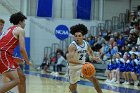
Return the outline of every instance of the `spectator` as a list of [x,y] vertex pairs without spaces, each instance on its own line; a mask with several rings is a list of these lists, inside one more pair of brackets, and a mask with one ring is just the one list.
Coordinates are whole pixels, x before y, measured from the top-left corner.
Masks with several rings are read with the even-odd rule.
[[138,52],[137,51],[136,47],[132,47],[132,48],[129,52],[130,54],[134,53]]
[[65,59],[61,54],[61,53],[58,52],[57,55],[57,65],[56,63],[57,72],[62,72],[62,67],[65,67],[67,63]]
[[40,69],[46,71],[47,71],[47,70],[49,66],[49,64],[48,60],[47,55],[46,55],[43,60],[43,63],[40,65]]
[[137,39],[137,45],[140,45],[140,32]]
[[125,72],[124,70],[123,75],[125,82],[121,84],[127,85],[130,84],[130,72],[126,70],[128,69],[126,69],[130,61],[130,57],[128,53],[125,53],[123,56],[124,62],[125,60]]
[[139,82],[136,74],[137,70],[135,67],[139,64],[138,63],[137,55],[134,53],[131,54],[130,66],[129,66],[131,70],[130,69],[131,76],[134,82],[134,86],[138,86]]
[[88,40],[89,45],[90,45],[92,48],[95,42],[95,38],[91,35],[91,36],[87,38]]
[[115,41],[117,41],[118,49],[121,50],[121,48],[125,45],[125,41],[126,39],[121,35],[119,35],[118,39]]
[[122,67],[124,66],[124,60],[125,59],[121,58],[121,53],[117,52],[119,53],[116,53],[114,61],[114,70],[112,72],[112,78],[111,83],[121,84],[120,83],[120,71],[122,71]]
[[58,76],[59,72],[62,72],[62,67],[65,67],[67,63],[65,59],[59,51],[57,54],[57,60],[56,64],[53,65],[53,72],[50,74],[57,76]]
[[1,36],[4,25],[5,21],[2,19],[0,19],[0,34]]

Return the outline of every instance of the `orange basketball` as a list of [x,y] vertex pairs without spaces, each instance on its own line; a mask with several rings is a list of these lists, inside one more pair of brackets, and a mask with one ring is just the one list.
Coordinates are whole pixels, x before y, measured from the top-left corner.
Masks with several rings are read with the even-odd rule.
[[82,73],[84,77],[90,77],[94,75],[95,73],[95,67],[90,63],[85,63],[82,67]]

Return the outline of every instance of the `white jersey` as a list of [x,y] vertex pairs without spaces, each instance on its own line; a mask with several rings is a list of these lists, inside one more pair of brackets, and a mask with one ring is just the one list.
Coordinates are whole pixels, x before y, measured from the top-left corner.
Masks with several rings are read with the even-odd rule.
[[69,71],[68,69],[69,77],[69,82],[72,84],[74,84],[78,81],[80,81],[80,76],[83,76],[81,72],[81,69],[83,65],[81,64],[84,63],[85,63],[87,51],[88,49],[88,43],[84,40],[83,39],[83,44],[82,45],[78,45],[74,40],[70,45],[72,44],[76,46],[76,50],[75,51],[76,53],[74,55],[75,58],[79,60],[78,62],[82,63],[80,64],[75,64],[69,63],[69,68],[68,66]]
[[79,62],[84,63],[86,59],[86,56],[88,47],[88,43],[84,40],[83,39],[83,44],[82,45],[78,45],[74,40],[71,44],[74,44],[76,47],[76,51],[75,49],[76,53],[74,57],[77,57],[75,58],[79,60]]

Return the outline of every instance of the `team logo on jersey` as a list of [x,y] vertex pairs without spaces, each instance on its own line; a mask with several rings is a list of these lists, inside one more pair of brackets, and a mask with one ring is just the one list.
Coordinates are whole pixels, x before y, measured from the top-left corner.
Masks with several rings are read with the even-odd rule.
[[78,51],[78,53],[87,53],[87,51],[85,50],[80,50],[82,51]]
[[67,38],[68,38],[69,34],[69,30],[67,26],[63,25],[58,25],[55,30],[55,35],[58,39],[63,40]]

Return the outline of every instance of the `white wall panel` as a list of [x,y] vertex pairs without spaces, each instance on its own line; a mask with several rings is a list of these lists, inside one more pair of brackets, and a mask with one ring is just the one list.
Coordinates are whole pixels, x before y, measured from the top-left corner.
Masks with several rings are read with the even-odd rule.
[[63,10],[62,8],[62,16],[63,18],[72,19],[74,18],[75,6],[75,2],[74,1],[76,0],[61,0],[63,1],[62,6]]
[[132,2],[131,6],[132,10],[135,9],[133,10],[137,9],[137,6],[140,5],[140,0],[132,0]]

